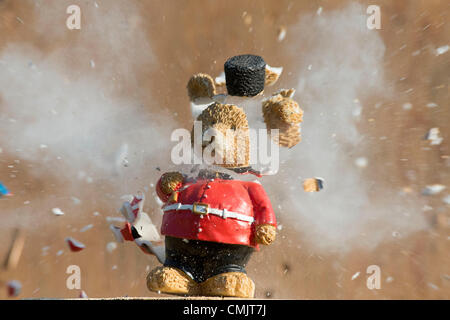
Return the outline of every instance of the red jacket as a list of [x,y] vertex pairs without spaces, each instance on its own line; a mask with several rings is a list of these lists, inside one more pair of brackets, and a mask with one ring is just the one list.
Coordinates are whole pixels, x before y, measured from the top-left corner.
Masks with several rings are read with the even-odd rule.
[[248,222],[229,217],[225,219],[219,216],[211,214],[203,215],[196,214],[189,210],[169,210],[164,212],[161,229],[163,235],[194,240],[212,241],[222,243],[245,245],[258,247],[254,240],[255,226],[262,224],[268,224],[276,226],[276,218],[269,199],[264,189],[259,183],[235,180],[211,179],[200,179],[193,182],[183,183],[175,193],[170,196],[163,194],[160,187],[160,180],[157,184],[156,190],[162,201],[167,203],[162,208],[175,203],[186,205],[191,205],[197,202],[208,204],[210,208],[229,211],[255,218],[253,223]]

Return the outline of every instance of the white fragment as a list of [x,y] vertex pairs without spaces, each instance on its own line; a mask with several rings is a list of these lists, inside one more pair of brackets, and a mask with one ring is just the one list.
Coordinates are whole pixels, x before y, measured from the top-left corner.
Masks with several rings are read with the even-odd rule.
[[90,225],[87,225],[80,229],[80,232],[84,232],[87,231],[93,227],[93,224],[88,224]]
[[283,41],[286,35],[286,28],[283,26],[284,27],[280,27],[278,34],[278,40],[279,42]]
[[83,289],[80,293],[79,298],[83,299],[87,299],[88,297],[84,290]]
[[90,60],[90,64],[91,68],[95,68],[96,64],[95,66],[95,61],[94,60]]
[[447,195],[447,196],[442,199],[442,200],[445,204],[450,205],[450,195]]
[[441,138],[440,136],[440,132],[439,128],[431,128],[427,134],[426,137],[427,140],[431,141],[430,144],[433,145],[440,145],[443,140],[442,136]]
[[433,102],[428,102],[426,106],[429,108],[434,108],[439,106],[437,104]]
[[425,195],[434,195],[439,193],[442,191],[447,187],[441,184],[435,184],[433,185],[429,185],[425,187],[422,191],[422,194]]
[[125,218],[121,217],[108,217],[110,216],[106,217],[106,221],[109,222],[125,222],[126,220]]
[[215,78],[215,84],[218,85],[224,85],[226,83],[226,79],[225,74],[226,73],[222,72]]
[[117,243],[115,242],[109,242],[106,246],[106,250],[110,253],[112,253],[117,247]]
[[322,6],[321,8],[320,6],[316,12],[316,14],[320,16],[323,10]]
[[356,272],[352,277],[351,280],[355,280],[357,277],[358,279],[358,277],[360,274],[360,272]]
[[64,212],[59,208],[53,208],[52,211],[54,215],[59,216],[64,215]]
[[442,46],[436,49],[436,56],[438,56],[447,52],[449,49],[450,48],[449,45],[444,45],[446,46]]
[[358,157],[355,161],[355,165],[360,168],[364,168],[367,167],[368,163],[368,159],[364,157]]
[[57,256],[61,256],[64,252],[64,250],[59,250],[56,254]]
[[434,290],[439,290],[439,287],[436,285],[430,282],[428,282],[427,285]]
[[389,283],[393,282],[394,278],[390,276],[386,278],[386,283]]
[[404,110],[411,110],[412,108],[412,104],[408,102],[409,103],[404,103],[402,107]]

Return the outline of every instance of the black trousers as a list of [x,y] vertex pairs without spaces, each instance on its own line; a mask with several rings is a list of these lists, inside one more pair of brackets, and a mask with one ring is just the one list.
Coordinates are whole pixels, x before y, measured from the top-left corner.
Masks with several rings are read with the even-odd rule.
[[246,273],[245,268],[254,250],[252,247],[244,245],[228,244],[196,240],[185,240],[178,238],[167,236],[165,237],[166,259],[164,266],[173,267],[180,269],[198,283],[202,282],[215,275],[227,272],[241,272]]

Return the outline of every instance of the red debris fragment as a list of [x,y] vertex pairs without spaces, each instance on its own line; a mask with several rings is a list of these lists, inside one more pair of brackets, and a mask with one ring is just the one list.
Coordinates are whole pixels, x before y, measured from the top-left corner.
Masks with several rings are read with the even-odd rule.
[[77,252],[83,250],[85,247],[86,246],[82,243],[70,237],[69,237],[65,239],[69,247],[72,252]]

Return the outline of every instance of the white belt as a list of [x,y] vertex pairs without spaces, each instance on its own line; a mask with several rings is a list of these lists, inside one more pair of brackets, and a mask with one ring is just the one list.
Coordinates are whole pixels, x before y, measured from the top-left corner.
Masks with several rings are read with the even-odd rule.
[[203,203],[185,204],[177,203],[173,203],[175,204],[168,205],[163,208],[164,213],[165,212],[173,210],[191,210],[194,214],[203,215],[211,214],[219,216],[224,219],[228,218],[232,218],[246,222],[250,223],[254,223],[254,218],[246,215],[235,212],[229,211],[225,209],[221,210],[221,209],[210,208],[208,204]]

